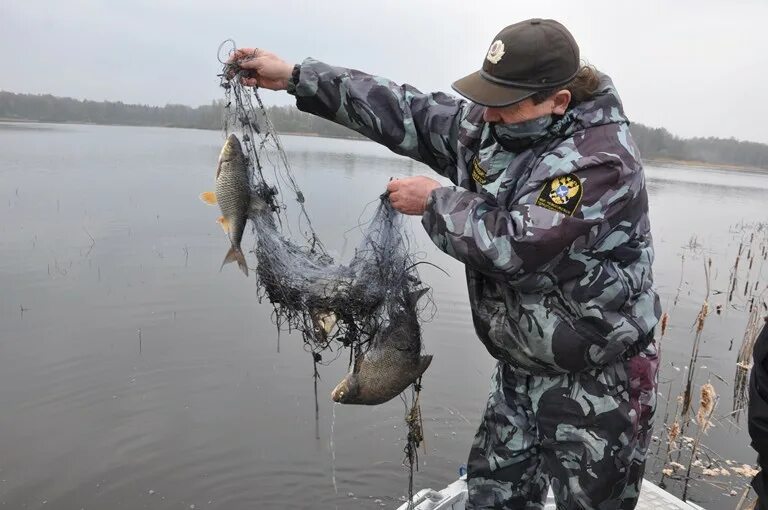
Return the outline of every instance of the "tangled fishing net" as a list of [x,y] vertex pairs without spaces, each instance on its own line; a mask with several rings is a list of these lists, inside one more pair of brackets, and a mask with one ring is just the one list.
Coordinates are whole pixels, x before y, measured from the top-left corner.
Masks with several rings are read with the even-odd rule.
[[[385,195],[380,196],[380,202],[350,262],[346,264],[336,263],[319,240],[305,207],[305,198],[294,177],[284,149],[256,88],[247,89],[240,82],[242,71],[236,63],[228,63],[221,56],[219,51],[223,68],[220,78],[225,94],[224,130],[239,136],[248,162],[253,194],[266,202],[267,211],[249,213],[256,242],[253,252],[257,261],[256,271],[260,298],[266,298],[274,308],[273,318],[278,328],[301,332],[306,349],[311,353],[314,368],[316,409],[317,414],[317,365],[323,363],[325,353],[331,360],[338,357],[344,348],[349,349],[349,362],[367,350],[375,333],[388,325],[389,312],[402,294],[422,287],[404,228],[402,215],[395,211]],[[409,493],[411,497],[413,467],[418,465],[417,448],[422,441],[421,414],[418,404],[419,380],[412,387],[410,399],[403,395],[409,432],[405,449],[405,461],[410,468]],[[288,201],[294,209],[302,240],[294,240],[290,227]]]

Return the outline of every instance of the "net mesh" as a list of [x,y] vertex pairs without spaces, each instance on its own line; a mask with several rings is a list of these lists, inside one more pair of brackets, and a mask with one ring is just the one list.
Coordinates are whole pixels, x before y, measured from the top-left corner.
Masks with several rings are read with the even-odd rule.
[[[319,239],[305,207],[305,198],[297,183],[279,136],[265,109],[257,88],[249,89],[240,84],[240,78],[244,72],[236,63],[227,63],[221,56],[225,42],[219,52],[222,62],[221,85],[225,91],[224,132],[238,134],[249,165],[252,194],[265,202],[267,207],[249,214],[256,241],[254,252],[257,262],[256,272],[260,297],[268,300],[274,308],[273,318],[279,330],[299,331],[314,363],[316,416],[317,412],[317,365],[322,363],[326,351],[334,353],[331,359],[338,357],[345,347],[349,349],[349,362],[372,347],[371,342],[377,330],[388,325],[389,312],[403,294],[422,288],[401,215],[394,209],[384,194],[349,263],[336,263]],[[421,414],[418,404],[419,380],[400,396],[406,408],[406,423],[409,429],[404,460],[409,468],[409,500],[412,495],[412,473],[417,461],[416,449],[422,441]],[[412,338],[420,351],[421,336]],[[298,225],[299,235],[294,235],[292,224]],[[288,221],[290,209],[296,220]],[[234,50],[234,43],[230,42],[230,55]]]

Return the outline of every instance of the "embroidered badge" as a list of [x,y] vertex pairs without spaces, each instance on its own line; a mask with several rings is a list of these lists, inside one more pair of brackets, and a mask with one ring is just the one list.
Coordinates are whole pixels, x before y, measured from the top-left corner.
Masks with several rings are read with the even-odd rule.
[[504,43],[500,40],[496,40],[491,45],[487,54],[487,60],[494,64],[497,64],[505,53],[504,48]]
[[472,167],[472,173],[471,173],[473,180],[482,185],[486,184],[488,182],[486,170],[480,166],[478,159],[477,158],[473,160]]
[[581,200],[583,191],[581,181],[573,173],[553,178],[545,184],[536,202],[536,205],[569,216],[573,215]]

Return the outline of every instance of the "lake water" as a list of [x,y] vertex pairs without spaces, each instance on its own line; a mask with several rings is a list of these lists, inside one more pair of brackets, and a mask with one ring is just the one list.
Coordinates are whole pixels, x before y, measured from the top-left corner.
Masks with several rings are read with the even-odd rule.
[[[377,407],[335,407],[327,395],[347,370],[343,359],[321,369],[319,439],[316,434],[311,360],[297,336],[281,333],[279,354],[270,305],[258,302],[254,277],[246,279],[233,265],[218,271],[229,243],[215,221],[218,211],[199,202],[198,193],[213,188],[214,170],[222,138],[219,132],[152,128],[0,123],[0,506],[9,508],[114,509],[393,508],[407,491],[407,473],[403,467],[403,406],[399,399]],[[713,258],[713,290],[725,290],[744,224],[767,220],[768,176],[694,168],[646,168],[656,249],[656,284],[672,320],[663,344],[662,392],[665,396],[671,379],[675,395],[689,357],[693,322],[704,295],[704,259]],[[416,220],[410,224],[416,249],[451,275],[421,265],[421,276],[434,290],[436,317],[423,325],[425,345],[435,359],[425,375],[422,397],[426,444],[415,486],[440,488],[456,478],[457,467],[464,462],[487,396],[493,361],[473,334],[462,266],[434,248]],[[319,236],[341,261],[349,259],[355,233],[344,233],[368,217],[390,177],[431,171],[369,142],[285,136],[284,141]],[[733,306],[707,320],[697,383],[711,379],[721,396],[716,416],[730,412],[734,365],[745,324],[744,299],[739,292]],[[705,444],[728,459],[754,463],[746,431],[724,419],[705,438]],[[709,508],[734,508],[737,499],[726,494],[747,482],[730,477],[723,489],[697,482],[692,497]],[[657,482],[660,465],[654,461],[646,476]],[[712,306],[726,303],[723,293],[711,298]],[[679,287],[681,300],[671,308]]]

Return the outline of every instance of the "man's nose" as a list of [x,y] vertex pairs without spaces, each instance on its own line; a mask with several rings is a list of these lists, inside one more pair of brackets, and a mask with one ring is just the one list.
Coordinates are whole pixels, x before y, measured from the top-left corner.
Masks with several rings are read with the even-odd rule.
[[498,114],[495,108],[486,107],[484,110],[483,114],[483,118],[485,122],[494,122],[498,121]]

